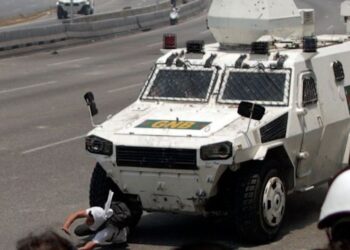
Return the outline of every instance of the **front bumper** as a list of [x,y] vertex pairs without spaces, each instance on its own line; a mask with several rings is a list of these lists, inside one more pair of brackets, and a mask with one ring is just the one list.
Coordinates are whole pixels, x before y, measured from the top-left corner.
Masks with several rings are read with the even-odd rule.
[[[83,14],[83,7],[86,5],[82,4],[73,4],[73,9],[72,7],[73,14]],[[71,9],[71,4],[69,3],[65,3],[67,4],[60,4],[57,6],[60,6],[64,12],[65,11],[66,13],[70,13]]]
[[197,173],[165,173],[148,171],[128,170],[122,169],[117,176],[115,176],[119,183],[122,184],[122,191],[129,193],[136,194],[140,197],[143,208],[148,211],[160,211],[177,212],[200,213],[203,209],[207,196],[206,190],[204,191],[200,177]]

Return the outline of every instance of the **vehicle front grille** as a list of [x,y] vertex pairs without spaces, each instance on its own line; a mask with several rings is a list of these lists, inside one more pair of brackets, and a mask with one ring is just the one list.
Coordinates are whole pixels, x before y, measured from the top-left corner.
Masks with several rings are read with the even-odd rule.
[[[73,6],[77,7],[80,6],[80,3],[73,3]],[[71,3],[65,3],[64,5],[68,7],[71,6]]]
[[129,167],[159,168],[172,169],[197,170],[196,157],[196,150],[192,149],[182,149],[162,148],[140,147],[118,146],[116,148],[116,158],[118,166]]

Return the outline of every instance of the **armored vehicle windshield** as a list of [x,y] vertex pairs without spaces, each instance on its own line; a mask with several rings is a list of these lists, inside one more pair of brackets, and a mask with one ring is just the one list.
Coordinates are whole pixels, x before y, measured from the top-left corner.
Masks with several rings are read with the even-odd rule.
[[254,69],[242,69],[228,68],[225,72],[223,80],[223,85],[220,91],[218,101],[220,103],[238,104],[242,101],[249,101],[268,106],[287,106],[288,104],[289,93],[290,71],[286,70]]
[[214,68],[205,68],[202,66],[192,66],[186,69],[182,68],[171,68],[164,65],[157,65],[148,82],[145,90],[142,96],[142,100],[159,100],[180,101],[203,102],[207,102],[208,100],[216,78],[217,70]]

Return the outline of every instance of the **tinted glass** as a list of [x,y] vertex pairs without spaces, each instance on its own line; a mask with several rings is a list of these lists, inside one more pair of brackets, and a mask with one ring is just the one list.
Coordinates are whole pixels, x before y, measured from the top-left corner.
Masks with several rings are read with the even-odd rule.
[[312,77],[308,77],[304,79],[303,80],[303,106],[317,102],[318,97],[317,96],[316,84],[313,78]]

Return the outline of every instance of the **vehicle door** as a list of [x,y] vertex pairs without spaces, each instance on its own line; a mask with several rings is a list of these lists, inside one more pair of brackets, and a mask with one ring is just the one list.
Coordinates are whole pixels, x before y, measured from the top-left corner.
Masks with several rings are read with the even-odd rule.
[[315,165],[315,161],[318,155],[324,125],[320,109],[320,105],[318,97],[317,80],[315,76],[311,71],[300,73],[298,84],[298,106],[299,110],[298,117],[302,132],[302,138],[298,156],[297,169],[297,178],[302,178],[310,175],[316,166]]

